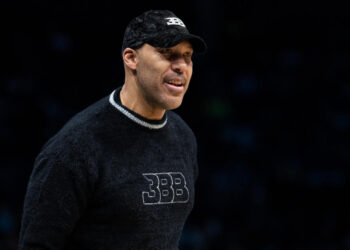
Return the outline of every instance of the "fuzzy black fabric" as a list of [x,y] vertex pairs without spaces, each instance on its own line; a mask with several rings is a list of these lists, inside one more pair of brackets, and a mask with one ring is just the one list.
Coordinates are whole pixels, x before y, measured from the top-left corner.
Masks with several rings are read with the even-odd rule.
[[[194,199],[194,185],[198,174],[196,154],[196,142],[193,133],[180,117],[173,112],[167,111],[165,117],[160,121],[149,120],[138,117],[148,124],[162,124],[167,119],[166,125],[158,129],[151,129],[137,124],[111,105],[107,96],[75,116],[52,138],[44,146],[36,160],[28,186],[24,205],[19,244],[19,250],[60,249],[70,250],[143,249],[152,249],[173,250],[177,249],[185,221],[193,207]],[[115,92],[114,98],[120,106],[119,92]]]
[[122,53],[126,47],[136,49],[140,47],[145,43],[147,43],[155,47],[161,47],[166,48],[171,47],[185,40],[189,40],[193,45],[195,52],[204,52],[206,49],[206,45],[204,41],[201,37],[191,34],[190,33],[187,28],[179,25],[167,25],[167,18],[172,17],[177,17],[174,13],[168,10],[149,10],[134,18],[128,25],[125,31],[122,48]]

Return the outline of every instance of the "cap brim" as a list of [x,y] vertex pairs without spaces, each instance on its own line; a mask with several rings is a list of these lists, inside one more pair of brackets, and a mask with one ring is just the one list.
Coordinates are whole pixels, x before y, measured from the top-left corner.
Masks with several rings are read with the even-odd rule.
[[207,46],[203,39],[200,37],[195,35],[189,34],[183,34],[183,35],[173,40],[172,45],[173,46],[183,41],[188,40],[192,45],[195,52],[199,52],[202,53],[206,51],[207,50]]
[[207,47],[206,43],[204,41],[201,37],[195,35],[183,33],[178,33],[174,34],[163,34],[163,36],[158,36],[154,37],[148,41],[146,42],[153,46],[167,48],[172,47],[184,41],[188,40],[192,45],[195,52],[198,53],[196,52],[202,53],[206,51]]

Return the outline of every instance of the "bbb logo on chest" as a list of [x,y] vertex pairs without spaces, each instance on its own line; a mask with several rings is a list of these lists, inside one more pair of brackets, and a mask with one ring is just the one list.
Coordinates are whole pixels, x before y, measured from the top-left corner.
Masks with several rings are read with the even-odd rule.
[[159,205],[164,204],[183,203],[187,203],[189,200],[189,191],[186,182],[185,176],[180,172],[164,172],[160,173],[142,173],[143,177],[147,180],[148,186],[146,190],[142,191],[142,199],[144,205]]

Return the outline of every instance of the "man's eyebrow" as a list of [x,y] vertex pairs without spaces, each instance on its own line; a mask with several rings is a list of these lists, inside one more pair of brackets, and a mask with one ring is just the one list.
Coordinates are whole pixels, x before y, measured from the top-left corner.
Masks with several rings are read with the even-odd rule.
[[194,48],[192,46],[190,47],[185,48],[188,49],[192,52],[194,52]]
[[160,52],[169,52],[173,50],[170,48],[156,47],[156,50]]

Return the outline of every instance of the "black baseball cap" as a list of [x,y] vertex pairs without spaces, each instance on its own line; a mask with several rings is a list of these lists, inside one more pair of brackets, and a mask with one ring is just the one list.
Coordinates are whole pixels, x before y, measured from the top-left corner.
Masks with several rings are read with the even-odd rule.
[[145,43],[149,44],[155,47],[169,48],[187,39],[192,45],[195,52],[204,52],[207,48],[206,44],[202,38],[196,35],[190,34],[184,23],[175,14],[168,10],[149,10],[131,20],[125,31],[122,47],[122,53],[127,47],[135,49],[140,48]]

